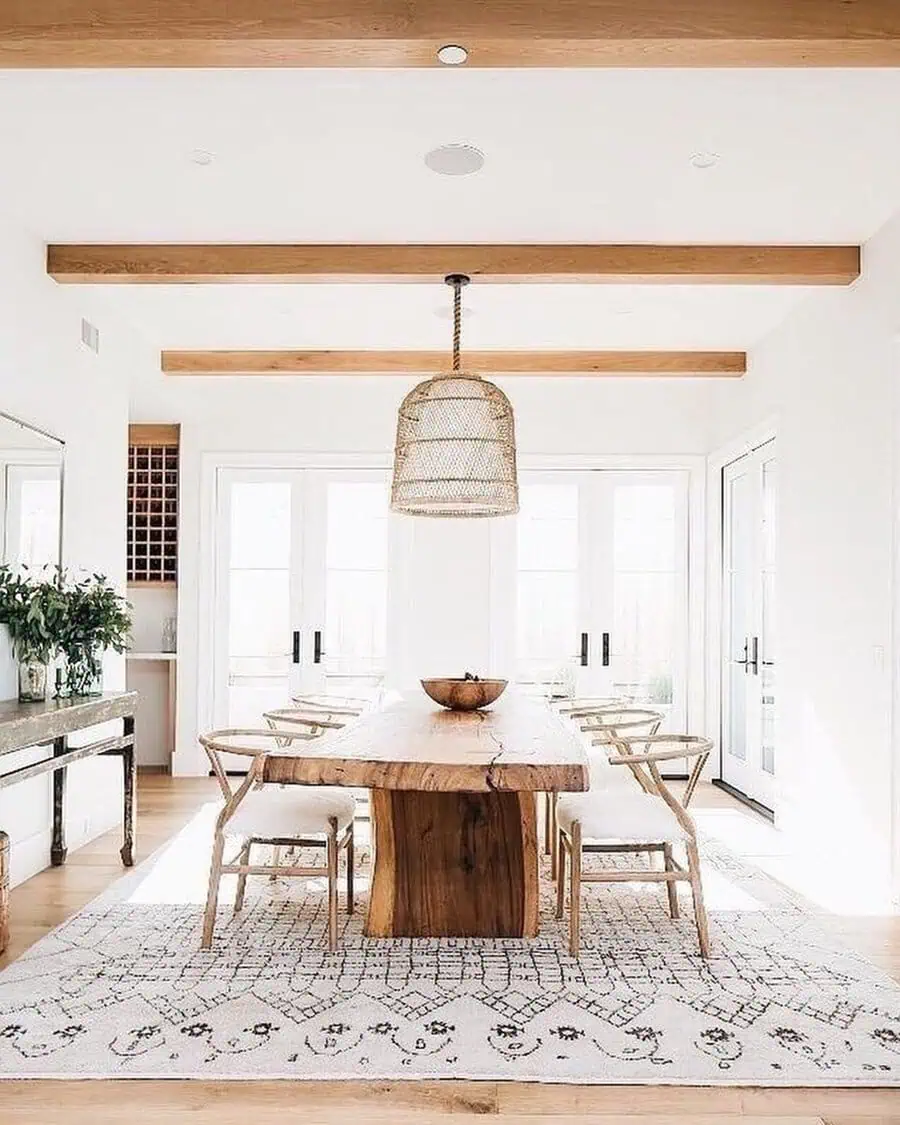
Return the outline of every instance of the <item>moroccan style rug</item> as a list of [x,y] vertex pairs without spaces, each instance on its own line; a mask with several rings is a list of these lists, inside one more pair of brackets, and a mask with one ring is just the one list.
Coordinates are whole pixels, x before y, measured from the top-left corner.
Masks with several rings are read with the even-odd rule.
[[211,806],[162,851],[42,941],[0,975],[0,1075],[6,1077],[394,1079],[451,1078],[587,1083],[810,1085],[900,1085],[900,986],[828,937],[824,922],[781,886],[712,840],[703,857],[715,955],[706,963],[698,955],[689,898],[677,923],[667,917],[663,889],[642,885],[584,888],[583,953],[577,962],[566,954],[565,925],[554,920],[549,880],[544,887],[541,936],[535,940],[365,940],[360,933],[366,905],[364,879],[356,914],[345,922],[340,952],[325,952],[325,886],[316,880],[251,878],[244,912],[233,917],[226,880],[213,951],[198,950],[212,810]]

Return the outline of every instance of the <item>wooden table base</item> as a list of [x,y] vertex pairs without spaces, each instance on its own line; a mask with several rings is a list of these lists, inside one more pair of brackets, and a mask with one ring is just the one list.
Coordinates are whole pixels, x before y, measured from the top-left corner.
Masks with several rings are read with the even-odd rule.
[[374,868],[366,935],[372,937],[532,937],[538,933],[538,859],[535,794],[531,792],[434,792],[376,789],[370,793],[375,847]]

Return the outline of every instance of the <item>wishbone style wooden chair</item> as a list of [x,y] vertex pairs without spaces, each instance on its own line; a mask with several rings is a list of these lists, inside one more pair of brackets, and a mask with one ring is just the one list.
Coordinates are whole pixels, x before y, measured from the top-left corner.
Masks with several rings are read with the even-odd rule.
[[[602,706],[579,709],[571,717],[581,732],[598,735],[592,741],[593,746],[607,745],[619,735],[631,736],[656,734],[664,718],[663,712],[626,706],[600,705]],[[547,831],[550,838],[551,876],[555,881],[557,876],[558,856],[558,840],[556,814],[558,794],[549,794],[547,805]]]
[[[234,906],[235,914],[242,909],[248,875],[327,877],[328,887],[328,948],[333,951],[337,948],[338,908],[338,867],[340,851],[347,851],[347,913],[352,915],[354,890],[354,829],[355,799],[350,791],[339,787],[264,784],[266,762],[271,753],[293,742],[313,740],[319,736],[296,730],[221,729],[198,737],[208,756],[225,801],[216,822],[201,945],[204,950],[212,946],[220,881],[225,873],[239,876]],[[308,867],[280,863],[281,848],[318,847],[326,850],[325,867]],[[250,767],[239,785],[233,790],[221,759],[222,754],[250,757]],[[251,848],[259,844],[276,848],[273,864],[251,864]],[[225,842],[228,836],[241,838],[240,850],[232,859],[224,861]]]
[[[696,831],[692,818],[668,788],[659,771],[659,762],[681,758],[696,758],[704,765],[713,747],[711,740],[694,736],[662,734],[642,738],[640,753],[620,739],[613,743],[620,753],[608,758],[608,768],[627,767],[634,775],[644,774],[640,788],[611,787],[561,795],[557,808],[560,858],[557,886],[557,918],[563,918],[567,859],[571,873],[569,950],[577,958],[580,945],[580,898],[582,882],[665,882],[671,918],[679,917],[676,883],[682,881],[690,883],[701,956],[708,959],[710,951],[708,921],[704,903]],[[582,870],[583,852],[648,854],[648,868],[637,870],[610,869],[587,873]],[[682,845],[686,854],[686,867],[674,859],[673,848]],[[653,870],[652,857],[661,852],[664,870]]]

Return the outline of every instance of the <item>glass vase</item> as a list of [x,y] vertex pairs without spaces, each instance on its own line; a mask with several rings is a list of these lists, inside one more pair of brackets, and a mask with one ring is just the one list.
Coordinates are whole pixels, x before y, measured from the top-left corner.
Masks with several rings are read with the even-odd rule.
[[69,658],[66,671],[66,684],[70,696],[96,696],[102,694],[102,661],[100,652],[94,652]]
[[46,700],[47,684],[47,666],[38,660],[26,658],[19,662],[18,673],[19,692],[18,697],[20,702],[42,702]]

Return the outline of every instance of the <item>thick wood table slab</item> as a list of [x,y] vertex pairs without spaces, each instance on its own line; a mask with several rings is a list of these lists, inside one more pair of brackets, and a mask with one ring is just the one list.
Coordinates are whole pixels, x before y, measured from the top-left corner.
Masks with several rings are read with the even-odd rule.
[[509,693],[489,710],[465,713],[442,710],[425,697],[409,696],[316,743],[304,745],[304,753],[281,751],[268,757],[265,779],[272,782],[354,786],[372,789],[374,869],[366,934],[373,937],[498,936],[529,937],[538,933],[538,858],[535,792],[585,790],[589,783],[587,758],[581,743],[543,703]]

